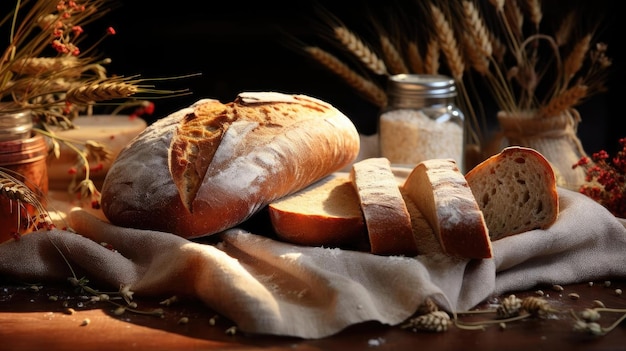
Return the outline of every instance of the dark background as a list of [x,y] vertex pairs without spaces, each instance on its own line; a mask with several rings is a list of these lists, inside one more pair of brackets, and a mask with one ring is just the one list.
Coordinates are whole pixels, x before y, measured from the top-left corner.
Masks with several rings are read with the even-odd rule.
[[[183,0],[164,2],[144,0],[122,0],[111,12],[87,29],[89,35],[96,36],[100,26],[114,26],[118,35],[106,39],[98,48],[114,61],[109,67],[109,73],[128,76],[137,74],[145,78],[171,77],[198,73],[202,75],[183,79],[152,82],[160,89],[189,89],[192,94],[179,97],[153,100],[156,105],[156,112],[148,121],[165,116],[202,98],[215,98],[225,102],[232,101],[240,91],[276,91],[307,94],[330,102],[349,116],[362,133],[369,134],[375,132],[378,109],[359,96],[339,78],[305,56],[294,47],[293,37],[311,44],[320,39],[319,28],[315,26],[315,3],[311,1],[195,1]],[[579,134],[588,153],[604,149],[611,151],[617,149],[617,139],[626,136],[624,81],[624,61],[622,31],[624,20],[619,18],[618,1],[603,0],[589,1],[544,0],[546,15],[551,11],[557,13],[565,6],[590,6],[589,11],[605,16],[597,33],[609,46],[608,54],[613,60],[613,71],[608,82],[609,92],[595,96],[579,107],[582,117]],[[366,8],[389,13],[391,7],[421,1],[330,1],[322,0],[317,2],[334,13],[353,29],[360,30],[367,22]]]

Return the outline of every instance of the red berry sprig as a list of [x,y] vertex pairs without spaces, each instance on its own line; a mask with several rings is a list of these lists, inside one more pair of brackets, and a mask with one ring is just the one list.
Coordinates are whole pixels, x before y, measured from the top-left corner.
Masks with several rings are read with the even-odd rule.
[[617,217],[626,218],[626,137],[618,139],[622,148],[612,159],[606,151],[602,150],[593,154],[591,159],[588,157],[583,157],[571,168],[582,167],[585,169],[587,183],[582,185],[579,189],[580,193],[584,194],[601,204]]

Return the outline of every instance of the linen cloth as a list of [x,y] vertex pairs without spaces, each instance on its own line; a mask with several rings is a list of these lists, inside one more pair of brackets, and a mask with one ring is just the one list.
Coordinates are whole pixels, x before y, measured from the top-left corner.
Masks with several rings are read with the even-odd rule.
[[[66,258],[78,275],[100,285],[110,285],[114,290],[123,284],[138,296],[189,296],[199,299],[210,308],[235,322],[242,332],[283,335],[305,338],[320,338],[332,335],[351,325],[366,321],[378,321],[383,324],[397,325],[411,317],[428,296],[449,312],[467,310],[494,294],[531,288],[538,284],[567,284],[615,277],[626,278],[626,222],[611,215],[605,208],[583,195],[566,189],[559,189],[560,211],[558,220],[548,229],[530,231],[493,242],[494,259],[462,260],[439,255],[408,257],[394,256],[388,257],[341,249],[292,245],[238,228],[225,231],[211,243],[195,242],[167,233],[118,227],[110,224],[96,213],[78,209],[69,213],[68,220],[74,232],[57,229],[27,234],[21,240],[0,243],[0,275],[23,281],[64,281],[72,275],[60,252]],[[111,245],[115,250],[105,247],[102,242]]]

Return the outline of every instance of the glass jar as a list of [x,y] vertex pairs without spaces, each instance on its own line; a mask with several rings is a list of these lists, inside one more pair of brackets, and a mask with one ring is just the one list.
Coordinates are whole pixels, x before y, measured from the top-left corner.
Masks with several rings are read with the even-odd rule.
[[388,158],[391,163],[413,166],[427,159],[454,159],[460,170],[464,171],[464,114],[455,104],[457,92],[454,80],[450,77],[443,75],[431,75],[399,74],[390,77],[387,88],[388,103],[385,109],[381,111],[378,125],[380,152],[382,157]]
[[[30,189],[40,203],[45,206],[45,197],[48,192],[47,160],[48,146],[45,138],[38,134],[33,134],[31,114],[23,111],[2,113],[0,108],[0,173],[0,233],[0,243],[12,239],[18,239],[20,235],[28,233],[34,229],[32,217],[40,215],[35,206],[22,199],[25,185]],[[12,179],[16,179],[23,184],[17,183]]]

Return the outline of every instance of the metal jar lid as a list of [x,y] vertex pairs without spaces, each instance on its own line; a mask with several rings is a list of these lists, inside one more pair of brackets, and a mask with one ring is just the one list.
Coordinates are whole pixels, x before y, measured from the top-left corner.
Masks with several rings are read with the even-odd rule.
[[401,96],[405,98],[413,97],[418,98],[438,97],[439,98],[451,98],[456,96],[457,92],[454,80],[450,77],[445,75],[408,74],[407,74],[400,74],[389,77],[387,93],[392,96]]
[[33,126],[31,114],[29,111],[23,111],[4,113],[0,109],[0,141],[14,140],[30,138]]

